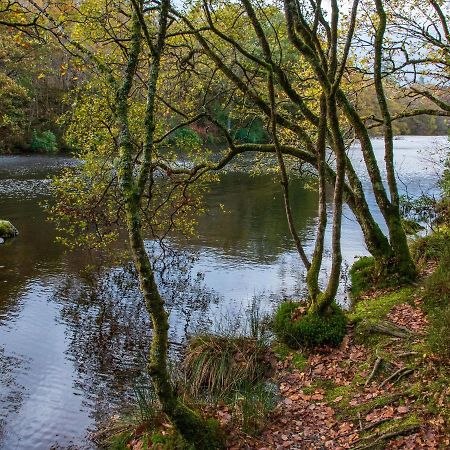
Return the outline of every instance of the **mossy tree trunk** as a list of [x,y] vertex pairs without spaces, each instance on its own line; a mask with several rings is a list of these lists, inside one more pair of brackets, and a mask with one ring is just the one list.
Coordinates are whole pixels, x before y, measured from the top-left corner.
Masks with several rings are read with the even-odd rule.
[[316,149],[317,171],[318,175],[319,187],[318,223],[316,239],[310,267],[308,268],[306,278],[309,295],[312,302],[316,301],[320,294],[319,281],[319,277],[324,251],[324,242],[327,223],[326,181],[327,183],[326,168],[326,145],[327,123],[327,109],[326,98],[322,94],[320,102],[320,119]]
[[[320,2],[311,4],[311,17],[315,17],[315,21],[310,22],[296,2],[289,0],[285,0],[284,5],[289,39],[300,55],[308,61],[323,89],[326,85],[331,83],[339,105],[361,143],[365,161],[377,202],[387,224],[389,232],[389,240],[383,233],[371,214],[359,179],[350,161],[347,158],[346,167],[347,184],[345,188],[345,199],[351,208],[361,226],[368,249],[373,255],[382,271],[396,273],[402,278],[414,278],[415,268],[410,255],[398,208],[392,207],[383,185],[365,122],[349,101],[343,90],[341,80],[346,68],[345,63],[352,45],[358,8],[360,1],[356,0],[352,2],[349,25],[346,35],[341,36],[346,40],[344,49],[335,50],[337,47],[333,40],[341,31],[333,28],[340,16],[336,1],[331,2],[333,17],[327,19],[322,13]],[[250,0],[241,0],[256,33],[263,57],[248,51],[243,43],[221,31],[206,3],[203,5],[210,32],[234,48],[235,52],[262,71],[272,70],[274,82],[285,98],[292,102],[292,109],[298,109],[306,122],[318,131],[320,118],[309,106],[302,94],[301,88],[291,84],[289,74],[278,61],[269,43],[268,32],[259,22],[255,9],[258,10]],[[271,109],[268,95],[261,93],[249,82],[230,69],[218,52],[189,19],[179,15],[192,32],[205,53],[231,83],[270,119]],[[300,143],[301,153],[305,151],[310,155],[315,155],[315,144],[307,127],[285,114],[277,113],[275,117],[278,127],[296,135]],[[389,175],[392,199],[398,197],[391,162]],[[327,165],[327,176],[334,186],[335,172]],[[326,32],[326,40],[318,31],[321,26]],[[387,156],[392,154],[391,148],[387,142]],[[329,76],[331,67],[334,77]],[[327,140],[332,139],[328,133]],[[271,151],[276,152],[274,145]]]
[[143,236],[141,209],[142,197],[149,178],[153,151],[153,136],[155,128],[154,110],[160,62],[165,40],[169,7],[169,0],[162,0],[160,7],[159,29],[156,44],[148,42],[151,54],[151,60],[149,73],[147,107],[145,122],[146,140],[143,158],[137,176],[135,171],[132,139],[129,127],[129,114],[128,101],[142,48],[142,33],[150,40],[150,36],[143,20],[142,4],[133,1],[133,22],[132,37],[124,79],[117,93],[117,118],[120,132],[119,143],[120,166],[119,171],[120,187],[126,213],[126,222],[131,249],[140,284],[140,288],[152,323],[152,340],[149,353],[148,371],[153,383],[155,391],[164,411],[177,429],[189,443],[200,449],[215,449],[221,447],[216,429],[178,399],[168,369],[168,338],[169,324],[164,302],[159,292],[150,260],[147,253]]

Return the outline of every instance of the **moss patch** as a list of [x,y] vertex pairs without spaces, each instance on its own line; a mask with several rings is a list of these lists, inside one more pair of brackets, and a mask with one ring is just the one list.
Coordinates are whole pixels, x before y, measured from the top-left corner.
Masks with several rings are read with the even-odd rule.
[[290,347],[294,349],[305,347],[314,347],[322,345],[338,346],[342,341],[346,333],[347,318],[341,309],[335,304],[332,305],[329,312],[325,314],[308,313],[302,316],[297,319],[293,319],[294,314],[301,305],[300,303],[289,301],[281,304],[276,313],[274,318],[273,327],[278,339]]
[[[372,326],[385,319],[394,306],[411,302],[415,293],[415,288],[411,287],[404,287],[396,291],[377,297],[365,299],[357,302],[352,312],[351,311],[348,315],[349,320],[357,325],[356,330],[356,335],[360,338],[373,338],[373,333],[365,333]],[[380,338],[376,337],[376,342],[379,343],[383,340],[383,337]]]
[[17,229],[11,224],[11,222],[4,220],[0,220],[0,238],[11,238],[16,236],[19,234]]
[[375,271],[375,259],[372,257],[362,257],[354,263],[350,269],[349,273],[351,281],[351,294],[352,298],[357,298],[364,292],[374,287]]

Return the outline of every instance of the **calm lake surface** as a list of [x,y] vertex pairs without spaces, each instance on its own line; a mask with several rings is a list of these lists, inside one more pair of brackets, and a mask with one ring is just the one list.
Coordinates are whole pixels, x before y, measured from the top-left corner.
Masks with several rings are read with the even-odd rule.
[[[48,176],[75,162],[69,158],[41,156],[0,156],[0,218],[11,220],[20,231],[20,236],[0,246],[0,450],[27,449],[96,448],[87,436],[104,420],[132,398],[132,386],[140,382],[149,338],[148,321],[137,289],[135,276],[129,265],[103,264],[94,277],[83,269],[93,261],[88,253],[67,253],[63,247],[55,243],[56,231],[47,221],[42,202],[50,197]],[[173,239],[172,246],[183,251],[175,268],[159,282],[170,310],[171,340],[176,348],[186,335],[202,329],[218,329],[225,324],[240,326],[250,305],[257,301],[262,311],[270,312],[282,298],[299,297],[304,291],[304,271],[292,244],[285,219],[279,183],[268,176],[252,177],[245,173],[228,173],[205,195],[210,212],[199,220],[198,237],[187,241]],[[433,150],[446,145],[447,137],[402,137],[395,141],[396,159],[401,191],[415,195],[435,189],[437,176]],[[292,199],[297,227],[310,253],[315,234],[317,194],[306,189],[300,180],[292,183]],[[367,254],[358,225],[346,209],[343,231],[343,249],[346,265],[351,265],[356,256]],[[360,151],[356,146],[351,155],[360,173],[364,173]],[[339,302],[346,304],[346,278],[344,273]],[[379,160],[383,160],[382,141],[374,140]],[[376,217],[382,223],[371,193],[368,199]]]

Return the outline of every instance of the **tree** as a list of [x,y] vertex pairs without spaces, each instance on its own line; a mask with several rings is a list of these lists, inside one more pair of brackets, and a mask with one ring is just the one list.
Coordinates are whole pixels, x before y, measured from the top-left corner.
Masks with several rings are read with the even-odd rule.
[[[188,220],[190,210],[197,208],[198,200],[190,197],[190,176],[171,174],[168,167],[154,159],[164,135],[157,138],[154,133],[158,130],[157,105],[161,62],[164,56],[169,25],[170,0],[165,0],[152,6],[133,0],[125,10],[119,5],[90,2],[72,10],[64,4],[64,14],[58,17],[58,4],[45,9],[32,0],[30,4],[39,16],[39,26],[51,32],[65,48],[96,72],[97,86],[104,86],[103,101],[111,101],[110,118],[114,120],[104,125],[111,136],[105,143],[96,140],[95,131],[102,133],[102,129],[93,130],[95,134],[87,137],[92,155],[83,167],[66,172],[56,188],[61,195],[59,204],[52,211],[62,219],[77,225],[77,231],[89,231],[92,224],[105,228],[113,226],[113,216],[125,223],[129,242],[144,301],[152,323],[152,339],[149,352],[148,371],[163,411],[187,441],[197,448],[219,448],[221,442],[215,422],[206,421],[179,398],[173,385],[168,368],[168,316],[156,283],[153,265],[144,241],[144,232],[150,230],[156,238],[158,231],[172,229],[178,218]],[[113,8],[115,13],[104,22],[103,8]],[[64,200],[73,200],[81,194],[81,200],[64,205]],[[154,174],[159,171],[167,175],[159,181]],[[109,52],[100,51],[102,42],[107,44]],[[140,115],[131,114],[134,107],[141,111]],[[95,152],[98,143],[104,152]],[[105,203],[111,209],[105,214]],[[101,181],[96,180],[95,175],[101,175]],[[88,198],[96,202],[86,203]],[[65,180],[68,184],[63,188]]]
[[[198,65],[202,57],[211,60],[215,66],[210,72],[210,84],[217,81],[219,75],[228,85],[223,91],[234,89],[229,96],[235,101],[240,95],[242,107],[258,112],[269,123],[271,112],[267,85],[262,79],[269,68],[273,72],[276,91],[280,104],[276,117],[278,129],[282,136],[281,147],[284,154],[294,155],[317,166],[315,144],[320,120],[319,105],[320,93],[329,91],[337,98],[339,133],[347,148],[354,136],[359,140],[377,203],[389,230],[389,241],[384,235],[370,213],[361,183],[350,161],[346,160],[345,197],[361,226],[369,251],[375,256],[379,273],[392,274],[406,281],[415,278],[415,267],[410,256],[397,202],[398,196],[393,165],[392,123],[403,118],[424,115],[448,116],[447,104],[442,99],[435,103],[439,108],[417,108],[415,104],[408,104],[408,109],[400,114],[385,116],[389,108],[384,87],[386,79],[384,58],[390,58],[383,29],[383,9],[371,2],[365,2],[362,8],[359,1],[354,1],[346,14],[339,10],[336,2],[331,3],[331,19],[327,19],[320,3],[284,3],[285,14],[284,18],[270,5],[261,6],[242,1],[241,6],[224,2],[206,2],[182,17],[193,35],[188,56]],[[364,116],[353,103],[361,83],[354,84],[354,80],[360,78],[361,68],[356,65],[359,44],[368,33],[360,23],[373,23],[369,45],[378,57],[365,63],[371,75],[371,83],[376,85],[378,107],[382,110],[382,118]],[[380,168],[377,163],[370,137],[371,130],[380,125],[384,127],[388,182],[388,190],[384,187]],[[247,151],[276,152],[275,145],[244,146],[235,144],[229,155]],[[325,171],[329,182],[336,183],[336,173],[332,166],[326,165]],[[327,144],[332,147],[336,158],[336,141],[333,142],[332,129],[328,123]],[[370,12],[380,23],[363,21]],[[414,62],[409,60],[401,67],[406,68]],[[265,52],[261,37],[268,44]],[[268,63],[267,52],[272,56]],[[249,13],[249,7],[253,8],[254,13]]]

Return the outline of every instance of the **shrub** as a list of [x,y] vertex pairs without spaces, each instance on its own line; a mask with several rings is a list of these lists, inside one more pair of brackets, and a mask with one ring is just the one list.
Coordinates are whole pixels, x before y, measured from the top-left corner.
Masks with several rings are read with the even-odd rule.
[[443,228],[440,230],[432,233],[426,236],[420,237],[413,241],[411,245],[411,252],[413,257],[417,263],[423,263],[429,261],[438,261],[445,252],[449,245],[450,239],[450,232],[448,228]]
[[332,304],[329,311],[323,314],[312,313],[308,313],[298,318],[293,320],[294,313],[302,304],[295,302],[289,301],[281,304],[275,315],[273,327],[278,339],[294,349],[304,347],[315,347],[321,345],[325,345],[338,346],[344,338],[346,331],[347,320],[345,314],[336,304]]
[[443,248],[439,264],[435,271],[429,276],[425,284],[424,309],[428,313],[429,325],[427,337],[427,341],[430,348],[433,352],[446,358],[450,358],[450,244],[448,240],[443,241]]
[[57,153],[58,149],[56,136],[49,129],[41,133],[37,133],[35,130],[33,133],[31,145],[31,149],[35,151],[44,151],[50,153]]
[[450,305],[448,305],[443,309],[428,316],[430,323],[428,331],[427,340],[429,346],[432,352],[445,358],[450,359]]

